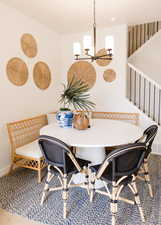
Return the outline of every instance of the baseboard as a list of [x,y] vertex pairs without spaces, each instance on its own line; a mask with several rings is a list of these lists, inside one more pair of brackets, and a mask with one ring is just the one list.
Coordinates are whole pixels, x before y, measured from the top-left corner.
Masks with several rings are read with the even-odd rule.
[[9,172],[10,168],[10,165],[7,166],[7,167],[0,169],[0,177],[4,176],[5,175]]

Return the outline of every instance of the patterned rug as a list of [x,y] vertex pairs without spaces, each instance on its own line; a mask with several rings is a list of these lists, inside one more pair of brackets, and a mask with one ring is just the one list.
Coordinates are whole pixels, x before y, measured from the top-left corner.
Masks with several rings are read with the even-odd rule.
[[[40,201],[42,192],[44,185],[44,181],[40,184],[37,183],[37,174],[33,171],[26,169],[17,169],[13,174],[0,178],[0,207],[14,214],[20,215],[39,222],[42,223],[52,225],[111,225],[110,202],[107,197],[97,194],[95,195],[94,202],[90,203],[86,191],[80,188],[71,189],[69,196],[68,207],[69,212],[68,217],[65,221],[62,216],[63,206],[60,192],[56,192],[50,193],[50,195],[45,202],[43,206],[40,206]],[[146,185],[140,181],[138,181],[138,187],[144,212],[146,217],[146,221],[145,225],[161,225],[161,157],[152,155],[150,161],[150,168],[151,178],[154,194],[154,199],[150,198]],[[130,205],[126,203],[121,202],[118,204],[117,225],[137,225],[142,224],[137,206]],[[122,196],[133,199],[133,197],[129,189],[125,189],[122,193]],[[53,184],[58,185],[58,180],[56,177]]]

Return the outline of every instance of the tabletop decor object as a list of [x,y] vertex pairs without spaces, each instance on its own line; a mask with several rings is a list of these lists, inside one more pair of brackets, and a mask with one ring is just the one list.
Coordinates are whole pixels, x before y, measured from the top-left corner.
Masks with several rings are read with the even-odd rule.
[[33,70],[33,78],[35,83],[38,88],[44,90],[48,88],[51,83],[51,72],[48,66],[45,62],[40,61],[36,63]]
[[32,58],[36,56],[37,54],[37,44],[35,38],[30,34],[25,33],[25,34],[22,35],[21,40],[21,47],[25,55],[29,57],[30,58]]
[[27,82],[28,78],[28,69],[26,64],[22,59],[15,57],[13,58],[8,61],[6,71],[7,69],[7,75],[10,82],[17,86],[22,86]]
[[60,108],[59,112],[57,112],[56,117],[56,118],[60,127],[65,128],[72,128],[73,117],[74,115],[72,111],[70,109],[66,108]]
[[[74,75],[70,81],[69,80],[66,86],[64,83],[64,88],[63,92],[60,97],[59,102],[59,103],[63,104],[63,108],[58,112],[57,117],[60,127],[72,127],[73,117],[74,115],[70,108],[71,107],[75,109],[77,111],[86,111],[90,110],[94,108],[95,104],[89,100],[90,95],[88,94],[89,88],[87,84],[86,84],[81,80],[76,79],[76,75],[75,77]],[[85,116],[83,116],[83,112],[81,112],[81,116],[80,117],[76,116],[74,120],[74,123],[76,123],[76,120],[81,117],[81,120],[83,124],[88,123],[87,122],[87,117]],[[81,126],[85,128],[87,127],[84,125]],[[78,125],[76,125],[76,128],[78,128]]]
[[79,130],[84,130],[88,128],[89,128],[89,119],[87,115],[83,112],[79,113],[74,115],[73,123],[73,127]]

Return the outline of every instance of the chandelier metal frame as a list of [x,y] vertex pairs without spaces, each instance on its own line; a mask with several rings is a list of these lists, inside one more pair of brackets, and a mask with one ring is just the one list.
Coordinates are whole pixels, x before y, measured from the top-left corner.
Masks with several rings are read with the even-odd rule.
[[112,60],[113,55],[112,54],[112,50],[111,48],[107,49],[106,48],[107,54],[101,55],[97,55],[96,45],[97,39],[96,34],[97,36],[97,32],[96,17],[96,4],[95,0],[93,0],[93,34],[94,50],[94,55],[89,54],[90,49],[88,48],[84,49],[84,53],[86,57],[80,57],[80,55],[79,54],[75,54],[75,60],[91,60],[92,62],[99,59],[100,60]]

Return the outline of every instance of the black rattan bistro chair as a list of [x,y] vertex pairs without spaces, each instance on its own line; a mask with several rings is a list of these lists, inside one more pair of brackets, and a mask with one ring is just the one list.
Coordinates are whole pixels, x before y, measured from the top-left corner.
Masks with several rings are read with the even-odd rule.
[[[43,193],[42,195],[41,204],[44,202],[47,192],[53,191],[62,190],[62,198],[64,203],[63,207],[63,217],[66,218],[67,214],[67,208],[68,190],[70,187],[79,186],[85,188],[88,190],[89,185],[88,180],[88,164],[91,162],[81,159],[75,158],[71,151],[69,146],[60,140],[57,139],[53,137],[45,136],[47,135],[43,135],[39,137],[39,142],[40,148],[48,165],[48,170],[47,177]],[[71,184],[72,175],[78,173],[82,173],[80,172],[85,173],[87,180],[87,182],[77,185]],[[49,185],[50,182],[54,176],[55,172],[58,172],[58,177],[61,183],[60,187],[55,187],[50,188]]]
[[142,167],[138,176],[138,178],[146,182],[148,186],[150,196],[153,197],[153,193],[150,181],[149,171],[148,166],[148,159],[152,150],[152,146],[153,142],[158,130],[158,126],[156,125],[151,125],[151,126],[147,128],[144,132],[142,137],[135,142],[138,143],[145,143],[147,148],[146,151],[144,159],[144,163],[143,163]]
[[[117,203],[119,199],[128,203],[134,204],[136,203],[139,209],[142,221],[145,221],[143,212],[140,204],[140,200],[137,189],[135,180],[138,172],[144,160],[146,149],[146,145],[143,143],[135,143],[126,145],[122,148],[116,150],[110,153],[106,158],[103,163],[99,166],[98,165],[90,167],[93,172],[90,176],[91,184],[92,188],[91,193],[90,200],[93,201],[94,190],[96,192],[110,197],[111,201],[112,225],[116,224]],[[120,193],[125,186],[128,186],[134,195],[135,201],[134,201],[120,197]],[[96,179],[100,179],[103,181],[106,191],[99,190],[95,190],[95,183]],[[110,193],[108,185],[112,184],[112,190]]]
[[[153,198],[153,193],[150,180],[148,165],[148,159],[152,150],[152,146],[153,142],[158,130],[158,126],[156,125],[152,125],[146,129],[143,133],[143,136],[134,143],[140,143],[138,142],[145,143],[147,148],[147,150],[146,151],[143,165],[140,171],[139,170],[139,175],[136,177],[143,181],[147,183],[149,191],[150,196]],[[107,156],[108,155],[113,151],[119,148],[119,147],[123,147],[125,145],[119,145],[121,146],[117,146],[109,147],[105,148],[105,152]]]

